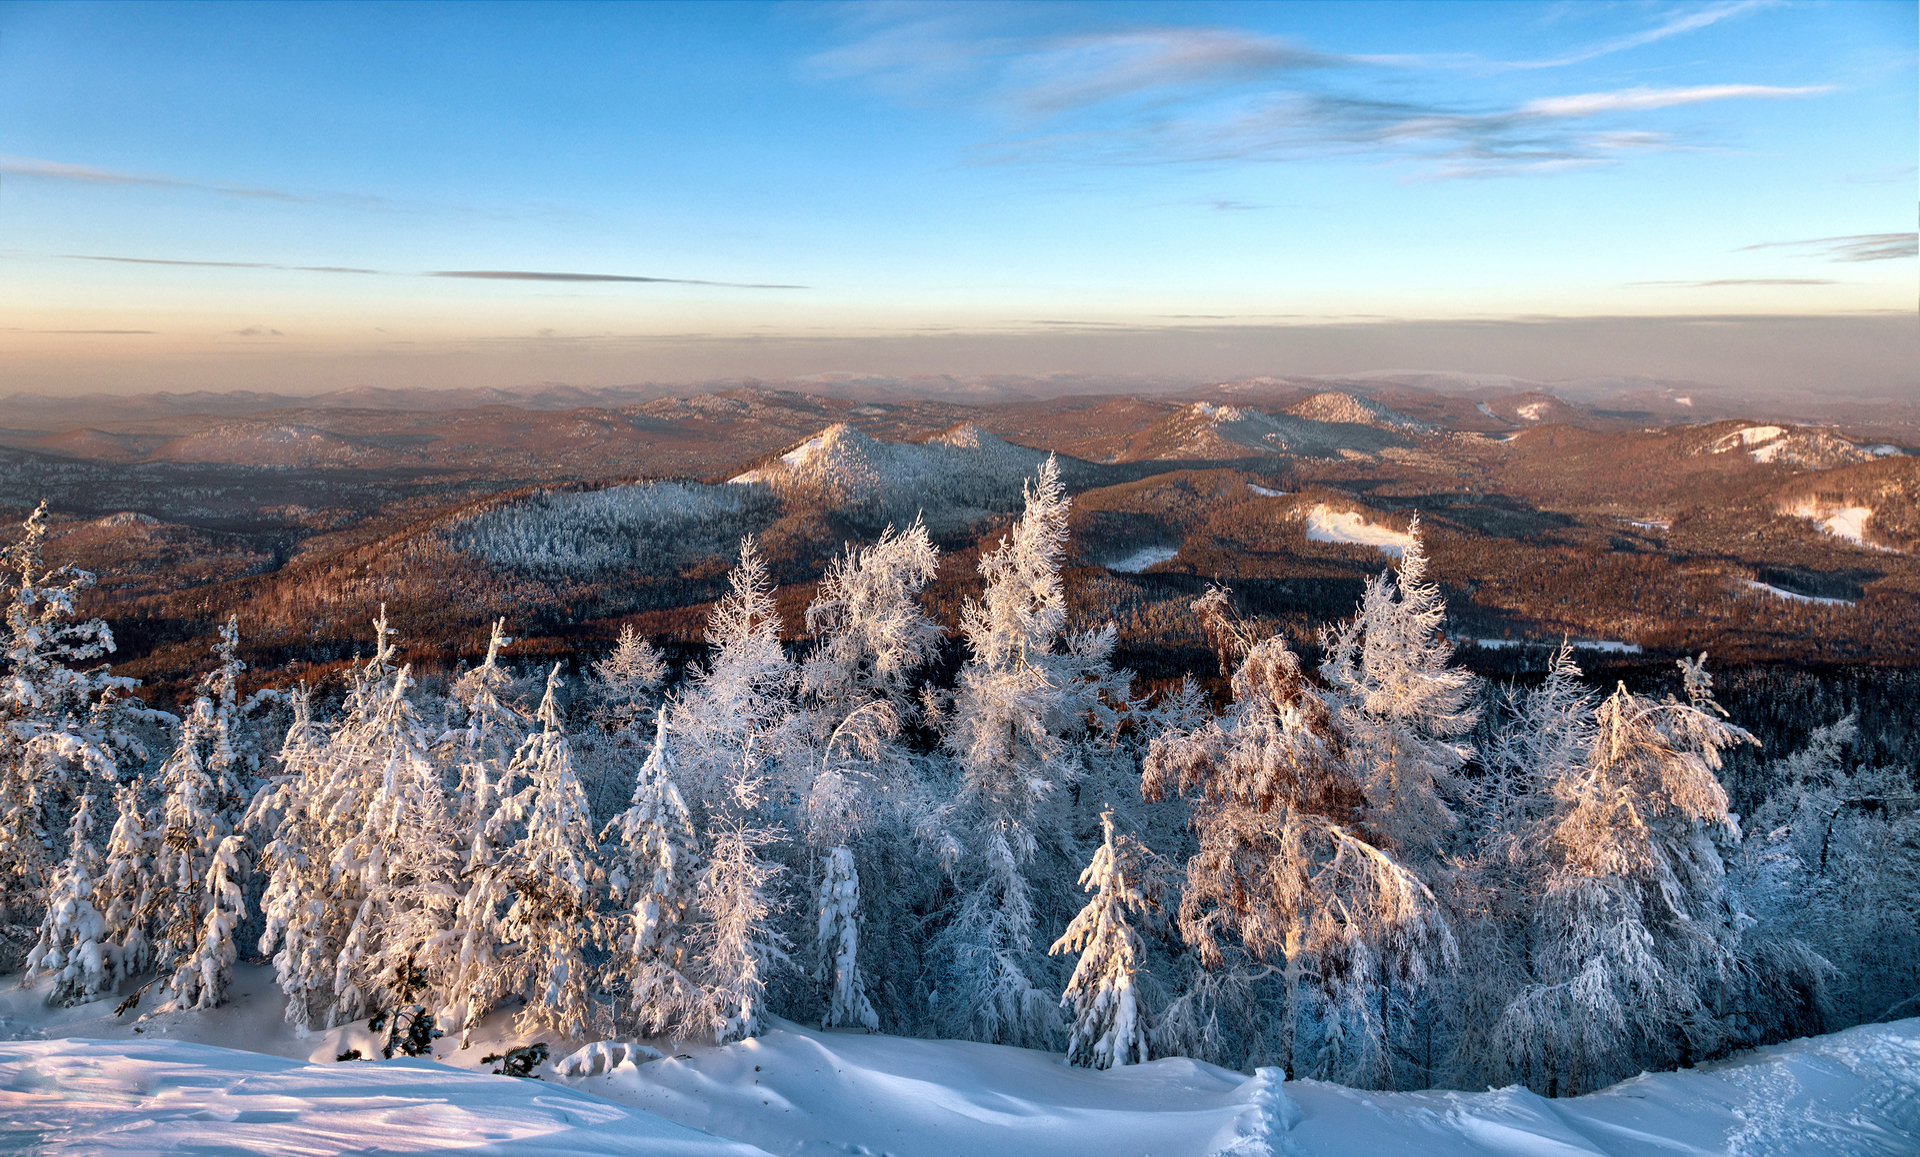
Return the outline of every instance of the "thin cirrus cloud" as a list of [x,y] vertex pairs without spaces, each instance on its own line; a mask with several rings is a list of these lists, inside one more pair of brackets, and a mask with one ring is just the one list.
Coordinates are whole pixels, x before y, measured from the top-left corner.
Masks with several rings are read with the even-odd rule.
[[1567,66],[1653,43],[1677,35],[1697,30],[1758,9],[1775,6],[1778,0],[1731,0],[1688,12],[1677,13],[1651,28],[1602,42],[1562,55],[1542,60],[1504,63],[1504,67],[1515,69],[1542,69]]
[[486,270],[452,270],[406,273],[354,267],[289,265],[275,263],[186,260],[104,255],[56,254],[63,259],[139,265],[269,270],[383,276],[442,278],[499,281],[660,284],[752,289],[798,290],[810,287],[795,284],[745,283],[636,275],[557,271]]
[[[1001,120],[1003,131],[970,151],[981,163],[1136,165],[1266,162],[1368,153],[1410,163],[1431,179],[1548,173],[1615,163],[1634,152],[1699,148],[1684,135],[1630,123],[1594,124],[1711,102],[1815,97],[1832,87],[1730,83],[1628,88],[1542,97],[1493,108],[1380,94],[1369,86],[1463,63],[1422,57],[1354,56],[1315,51],[1278,37],[1225,27],[1148,27],[1048,36],[1007,35],[996,23],[998,9],[860,8],[845,45],[811,59],[811,70],[825,77],[862,80],[897,95],[969,105]],[[1704,28],[1768,5],[1762,0],[1738,0],[1669,16],[1651,28],[1550,59],[1500,66],[1537,69],[1588,60]]]
[[1741,252],[1773,248],[1794,248],[1820,251],[1824,259],[1832,262],[1853,263],[1913,258],[1920,255],[1920,233],[1883,233],[1827,237],[1801,240],[1768,242],[1742,247]]

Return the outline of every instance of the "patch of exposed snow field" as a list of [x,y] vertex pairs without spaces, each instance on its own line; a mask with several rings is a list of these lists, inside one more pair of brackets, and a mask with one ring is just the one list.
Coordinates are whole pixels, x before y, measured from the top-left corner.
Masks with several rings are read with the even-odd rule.
[[1550,404],[1537,402],[1527,404],[1517,407],[1516,412],[1523,419],[1533,422],[1538,422],[1544,419],[1551,410]]
[[1865,539],[1865,524],[1873,514],[1873,509],[1863,506],[1839,506],[1802,502],[1788,510],[1791,515],[1813,521],[1827,534],[1844,539],[1860,547],[1878,550],[1888,549]]
[[1368,522],[1359,513],[1334,511],[1323,504],[1317,504],[1307,514],[1306,538],[1312,541],[1370,546],[1398,559],[1414,542],[1413,535]]
[[1267,497],[1284,497],[1289,493],[1283,490],[1273,489],[1249,482],[1247,486],[1249,491],[1258,496]]
[[55,1039],[0,1042],[0,1151],[49,1154],[362,1153],[619,1154],[724,1157],[847,1154],[904,1157],[1113,1157],[1122,1153],[1174,1157],[1586,1154],[1910,1155],[1920,1134],[1920,1018],[1767,1047],[1683,1072],[1646,1074],[1586,1096],[1549,1101],[1518,1087],[1482,1092],[1373,1093],[1316,1081],[1286,1082],[1274,1068],[1250,1076],[1179,1057],[1105,1071],[1069,1068],[1058,1054],[990,1045],[813,1030],[777,1020],[759,1037],[728,1046],[680,1044],[658,1060],[647,1046],[607,1043],[543,1067],[540,1082],[490,1075],[480,1056],[520,1042],[490,1017],[466,1051],[440,1041],[441,1060],[331,1061],[345,1043],[369,1044],[359,1026],[298,1038],[282,1023],[269,969],[236,967],[235,1003],[220,1010],[113,1018],[111,1001],[53,1010],[9,979],[0,1003],[15,1034],[27,1023]]
[[1135,551],[1121,559],[1107,564],[1107,569],[1116,573],[1139,573],[1159,564],[1172,560],[1178,554],[1179,546],[1148,546]]
[[1804,595],[1757,581],[1742,579],[1742,583],[1749,593],[1766,595],[1784,600],[1833,607],[1850,607],[1856,604],[1850,600]]
[[[1642,651],[1642,645],[1613,640],[1587,640],[1569,639],[1566,644],[1576,651],[1585,650],[1603,653],[1624,654],[1636,654]],[[1556,646],[1556,642],[1522,639],[1484,638],[1463,638],[1461,642],[1471,642],[1482,649],[1499,649],[1511,647],[1542,646]]]

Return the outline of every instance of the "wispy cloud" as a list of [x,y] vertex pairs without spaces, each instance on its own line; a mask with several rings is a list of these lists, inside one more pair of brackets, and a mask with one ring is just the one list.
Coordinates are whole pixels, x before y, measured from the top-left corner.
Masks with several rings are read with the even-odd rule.
[[117,329],[63,329],[59,330],[38,330],[26,331],[37,334],[58,335],[113,335],[117,336],[134,335],[151,335],[157,332],[149,330]]
[[231,332],[233,336],[246,337],[282,337],[286,336],[283,332],[275,329],[255,325]]
[[1775,248],[1796,248],[1822,251],[1821,255],[1828,261],[1850,263],[1913,258],[1920,255],[1920,233],[1883,233],[1875,234],[1839,236],[1801,240],[1769,242],[1742,247],[1741,251]]
[[[1101,29],[1070,35],[1008,34],[1021,9],[875,6],[857,8],[846,45],[812,59],[815,72],[838,79],[857,79],[899,95],[966,108],[1000,121],[1000,132],[972,150],[972,159],[986,163],[1131,165],[1266,162],[1341,155],[1372,155],[1412,164],[1429,178],[1487,177],[1563,171],[1612,164],[1633,153],[1701,147],[1685,129],[1634,122],[1665,110],[1732,100],[1809,98],[1831,91],[1830,87],[1725,83],[1625,88],[1495,102],[1407,94],[1435,82],[1434,62],[1420,57],[1357,56],[1320,52],[1281,38],[1223,26]],[[1669,14],[1653,27],[1552,59],[1513,66],[1540,69],[1618,52],[1705,27],[1766,5],[1760,0],[1737,0]]]
[[1565,118],[1589,117],[1611,112],[1644,111],[1736,98],[1781,98],[1816,95],[1833,91],[1831,86],[1784,87],[1757,85],[1722,84],[1672,88],[1638,88],[1537,99],[1521,105],[1514,115],[1522,117]]
[[369,208],[391,207],[395,204],[388,198],[366,194],[297,192],[285,189],[199,179],[166,174],[121,170],[42,159],[0,154],[0,174],[6,174],[100,185],[141,186],[196,191],[240,199],[314,205],[321,204],[341,204]]
[[1775,6],[1778,0],[1730,0],[1671,14],[1659,23],[1647,29],[1590,45],[1562,55],[1542,60],[1506,63],[1505,67],[1517,69],[1541,69],[1567,66],[1639,47],[1685,33],[1697,30],[1758,9]]
[[401,277],[414,277],[543,282],[660,284],[705,286],[730,288],[796,290],[810,288],[804,285],[736,282],[634,275],[555,271],[463,270],[432,271],[420,273],[397,272],[355,267],[292,265],[262,262],[211,261],[104,255],[53,254],[63,259],[138,265],[265,270]]
[[758,289],[806,289],[801,285],[721,282],[708,280],[591,273],[496,270],[455,270],[433,272],[423,275],[438,278],[556,282],[596,282],[673,284]]
[[56,255],[65,259],[141,265],[280,270],[339,274],[384,275],[382,271],[363,268],[328,266],[303,266],[256,262],[237,262],[161,259],[121,256],[67,254]]

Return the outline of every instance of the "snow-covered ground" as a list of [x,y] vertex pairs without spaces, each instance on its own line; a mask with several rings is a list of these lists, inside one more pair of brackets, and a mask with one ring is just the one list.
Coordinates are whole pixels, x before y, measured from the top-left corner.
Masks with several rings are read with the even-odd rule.
[[1305,537],[1312,541],[1372,546],[1393,557],[1401,557],[1414,540],[1411,534],[1367,522],[1358,512],[1336,512],[1323,504],[1317,504],[1308,513]]
[[279,1020],[280,1003],[268,970],[238,966],[234,1004],[214,1012],[112,1017],[112,1000],[65,1010],[46,1009],[40,994],[0,980],[0,1035],[42,1034],[55,1039],[0,1042],[0,1153],[401,1153],[460,1148],[478,1153],[824,1157],[829,1154],[907,1157],[1266,1157],[1276,1155],[1343,1157],[1613,1154],[1628,1157],[1717,1154],[1890,1156],[1920,1152],[1920,1018],[1765,1048],[1686,1072],[1643,1075],[1589,1096],[1551,1101],[1517,1088],[1479,1092],[1373,1093],[1316,1082],[1283,1082],[1275,1069],[1250,1076],[1179,1058],[1104,1073],[1067,1067],[1057,1054],[987,1045],[817,1031],[777,1020],[761,1037],[725,1047],[680,1044],[664,1059],[630,1059],[586,1076],[564,1077],[553,1063],[538,1082],[489,1075],[481,1056],[523,1042],[493,1017],[466,1050],[443,1039],[437,1059],[334,1063],[344,1046],[371,1044],[360,1026],[297,1038]]
[[1155,545],[1141,548],[1122,558],[1108,564],[1108,570],[1118,573],[1138,573],[1146,570],[1155,565],[1169,561],[1178,555],[1179,546],[1161,546]]
[[1865,540],[1865,524],[1874,512],[1869,506],[1836,506],[1803,501],[1788,511],[1791,515],[1813,521],[1826,533],[1846,540],[1864,548],[1880,550],[1887,549]]
[[1744,586],[1750,593],[1767,595],[1785,600],[1832,607],[1850,607],[1855,604],[1849,600],[1805,595],[1753,580],[1741,580]]
[[1249,482],[1247,486],[1250,492],[1258,496],[1269,497],[1284,497],[1289,492],[1270,488]]
[[[1641,653],[1641,645],[1614,640],[1567,640],[1569,646],[1575,650],[1587,650],[1607,653],[1626,654]],[[1490,649],[1531,646],[1556,646],[1557,642],[1521,639],[1483,638],[1461,638],[1461,642],[1471,642],[1481,648]]]

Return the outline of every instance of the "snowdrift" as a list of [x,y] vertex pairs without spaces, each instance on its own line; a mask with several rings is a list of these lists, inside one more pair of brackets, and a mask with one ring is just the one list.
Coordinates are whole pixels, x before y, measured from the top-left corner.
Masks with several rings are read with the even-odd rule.
[[490,1075],[481,1057],[519,1043],[496,1015],[466,1051],[443,1039],[436,1059],[333,1063],[343,1046],[371,1044],[360,1025],[298,1039],[282,1024],[268,969],[239,966],[234,1004],[215,1011],[112,1018],[112,1002],[49,1010],[37,994],[0,980],[0,1035],[75,1032],[73,1038],[0,1042],[0,1150],[45,1153],[205,1153],[426,1152],[452,1148],[494,1154],[635,1154],[697,1157],[852,1154],[904,1157],[1207,1157],[1580,1154],[1892,1157],[1920,1152],[1920,1018],[1772,1046],[1688,1071],[1643,1075],[1589,1096],[1551,1101],[1517,1087],[1483,1092],[1376,1093],[1317,1082],[1285,1082],[1276,1069],[1246,1075],[1178,1057],[1106,1072],[1069,1068],[1058,1054],[981,1044],[819,1031],[780,1021],[760,1037],[724,1047],[678,1044],[657,1060],[644,1047],[600,1049],[610,1063],[565,1067],[573,1042],[558,1042],[539,1082]]

